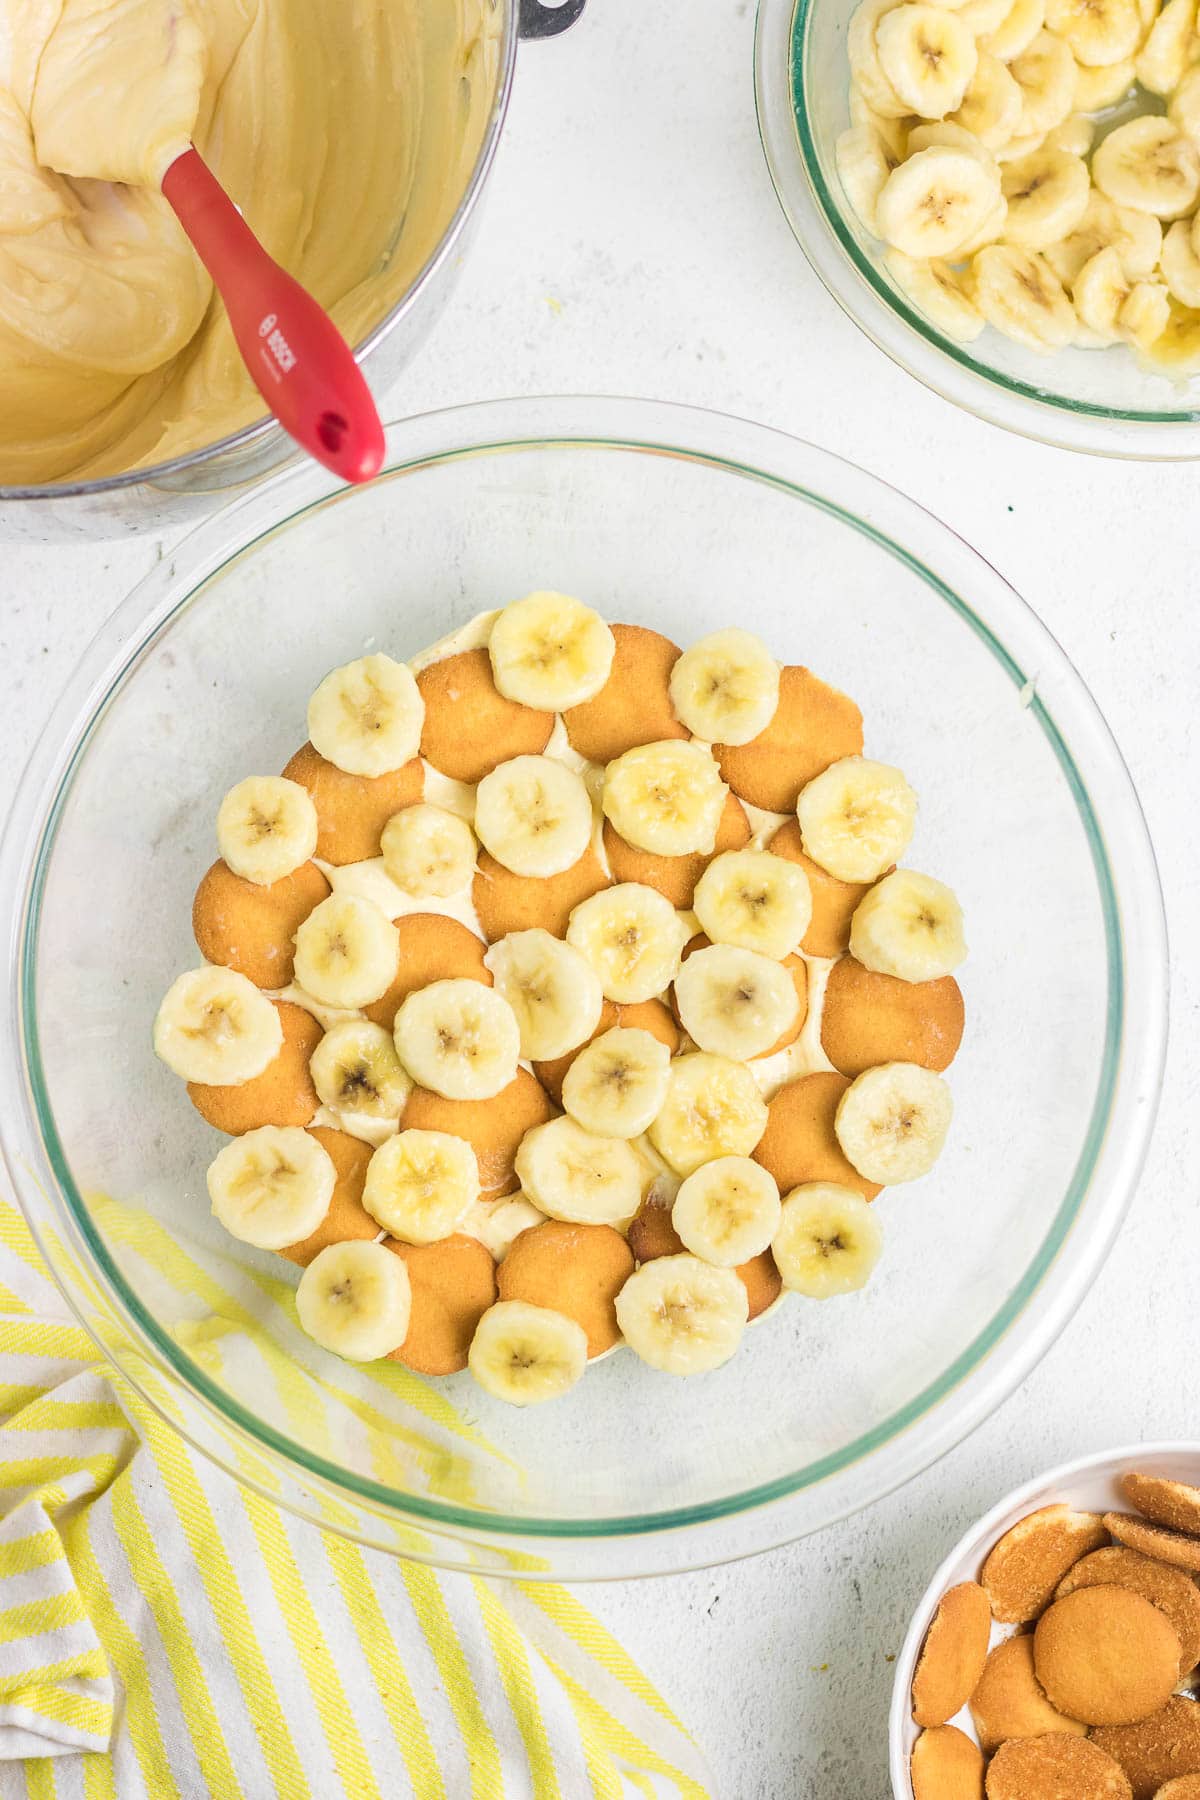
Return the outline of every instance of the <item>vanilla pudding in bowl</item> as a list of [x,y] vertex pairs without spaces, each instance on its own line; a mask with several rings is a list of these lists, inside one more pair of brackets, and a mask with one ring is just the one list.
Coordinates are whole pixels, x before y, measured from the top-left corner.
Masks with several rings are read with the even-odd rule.
[[175,146],[192,138],[266,249],[323,304],[376,380],[391,376],[436,312],[448,280],[448,253],[487,171],[506,101],[517,35],[512,7],[485,0],[144,0],[137,6],[65,4],[46,8],[3,0],[0,32],[0,529],[10,534],[164,523],[185,512],[188,493],[216,494],[290,455],[293,446],[270,420],[239,355],[223,306],[157,184]]
[[[230,508],[94,648],[19,798],[5,851],[17,1065],[5,1094],[5,1143],[14,1182],[52,1264],[110,1353],[188,1438],[248,1482],[273,1484],[308,1515],[405,1552],[455,1564],[587,1578],[721,1560],[815,1529],[900,1482],[982,1418],[1050,1342],[1092,1278],[1120,1220],[1144,1148],[1162,1044],[1164,971],[1153,861],[1120,758],[1062,653],[995,573],[919,509],[849,466],[775,433],[684,409],[592,401],[503,403],[394,427],[385,476],[359,494],[301,468]],[[176,977],[198,963],[191,913],[222,798],[248,775],[296,770],[305,706],[332,670],[378,655],[404,665],[475,617],[549,585],[682,650],[739,620],[789,669],[807,668],[862,707],[863,754],[901,769],[921,801],[903,866],[933,873],[957,893],[968,926],[967,1031],[950,1069],[954,1119],[932,1172],[870,1200],[884,1248],[867,1286],[818,1301],[797,1293],[753,1323],[722,1366],[679,1380],[625,1348],[592,1363],[576,1388],[543,1406],[509,1407],[462,1371],[428,1379],[397,1361],[353,1366],[307,1337],[295,1310],[299,1268],[232,1238],[214,1217],[205,1172],[223,1144],[152,1050],[153,1017]],[[464,729],[462,756],[500,757],[498,738]],[[522,754],[559,750],[570,719]],[[467,914],[450,922],[494,962]],[[379,860],[354,844],[336,870]],[[412,677],[428,689],[445,657]],[[585,759],[611,768],[613,745]],[[450,812],[436,783],[422,797]]]

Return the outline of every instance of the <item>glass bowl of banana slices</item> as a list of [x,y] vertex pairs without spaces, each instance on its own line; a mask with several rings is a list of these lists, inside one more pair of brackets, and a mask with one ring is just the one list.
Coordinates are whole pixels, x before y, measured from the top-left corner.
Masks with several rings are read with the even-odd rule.
[[393,426],[382,478],[349,492],[316,468],[292,468],[203,526],[124,604],[87,653],[23,779],[2,849],[11,1010],[0,1119],[9,1173],[49,1264],[106,1355],[196,1451],[325,1526],[416,1559],[526,1578],[625,1576],[726,1560],[823,1526],[921,1470],[1000,1401],[1053,1339],[1093,1278],[1120,1222],[1146,1147],[1165,1034],[1165,958],[1155,863],[1123,763],[1077,675],[1028,609],[987,564],[911,502],[840,460],[763,428],[683,408],[609,400],[533,400],[458,409]]
[[837,301],[885,353],[946,398],[995,424],[1066,448],[1145,459],[1200,456],[1200,40],[1192,0],[781,0],[759,0],[755,77],[760,133],[778,196],[806,256]]

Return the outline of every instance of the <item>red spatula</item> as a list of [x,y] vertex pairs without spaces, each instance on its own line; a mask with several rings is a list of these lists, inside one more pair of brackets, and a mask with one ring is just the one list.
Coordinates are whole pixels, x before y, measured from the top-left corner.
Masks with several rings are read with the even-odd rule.
[[380,470],[385,448],[383,428],[372,395],[349,346],[331,319],[310,295],[266,253],[197,151],[190,147],[172,161],[162,180],[162,191],[212,277],[225,305],[238,347],[256,387],[281,425],[310,456],[349,483],[367,482]]

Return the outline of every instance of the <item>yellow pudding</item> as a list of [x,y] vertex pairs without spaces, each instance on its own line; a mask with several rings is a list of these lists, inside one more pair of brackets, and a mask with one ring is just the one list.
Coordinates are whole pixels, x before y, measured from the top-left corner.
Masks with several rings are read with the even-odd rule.
[[357,343],[402,295],[436,246],[466,185],[494,91],[498,60],[497,15],[481,0],[426,7],[421,0],[0,0],[0,483],[25,484],[96,478],[144,467],[207,445],[262,416],[263,405],[241,362],[223,307],[157,186],[173,155],[192,139],[268,250],[326,306],[349,341]]

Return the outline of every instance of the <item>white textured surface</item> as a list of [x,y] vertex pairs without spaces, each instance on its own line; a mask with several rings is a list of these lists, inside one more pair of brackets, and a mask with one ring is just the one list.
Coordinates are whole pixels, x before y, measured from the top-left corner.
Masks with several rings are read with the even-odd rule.
[[[605,1617],[704,1738],[726,1800],[887,1800],[886,1723],[890,1662],[930,1573],[965,1526],[1010,1488],[1046,1466],[1123,1440],[1200,1437],[1194,1354],[1199,1272],[1200,975],[1190,940],[1200,918],[1197,836],[1198,466],[1110,464],[1029,445],[956,413],[888,363],[839,312],[811,275],[777,208],[758,144],[751,91],[751,0],[592,0],[583,22],[561,41],[527,46],[481,230],[453,303],[387,410],[393,413],[515,393],[565,391],[650,394],[738,412],[817,440],[891,480],[955,526],[1026,595],[1071,654],[1107,716],[1133,770],[1157,847],[1175,946],[1173,1038],[1157,1135],[1136,1205],[1106,1270],[1066,1334],[1018,1396],[937,1468],[869,1513],[789,1550],[720,1571],[593,1593]],[[91,631],[160,552],[144,543],[0,552],[0,768],[14,769]]]

